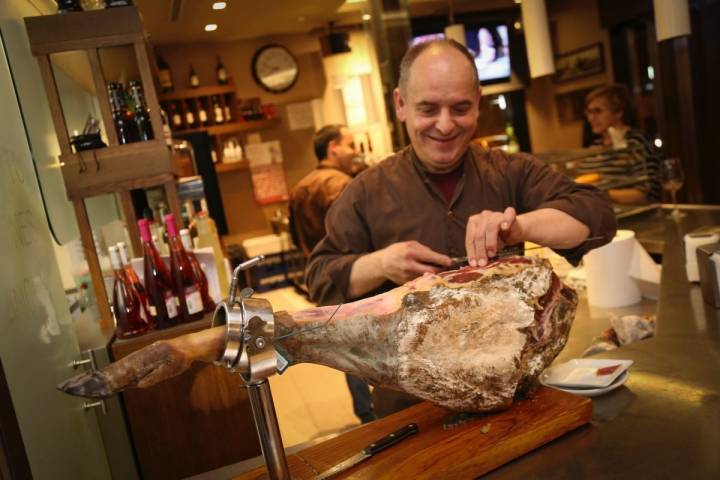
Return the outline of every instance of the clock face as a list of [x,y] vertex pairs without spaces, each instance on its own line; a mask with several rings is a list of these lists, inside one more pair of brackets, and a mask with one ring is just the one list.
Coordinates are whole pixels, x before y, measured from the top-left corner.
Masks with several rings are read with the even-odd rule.
[[255,79],[262,87],[271,92],[277,93],[287,91],[294,84],[297,79],[299,71],[297,62],[292,54],[284,47],[277,45],[268,45],[260,49],[254,56],[252,62],[253,75]]

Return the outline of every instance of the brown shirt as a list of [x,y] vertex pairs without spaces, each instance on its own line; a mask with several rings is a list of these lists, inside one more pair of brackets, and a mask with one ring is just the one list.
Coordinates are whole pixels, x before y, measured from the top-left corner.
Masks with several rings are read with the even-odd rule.
[[326,214],[330,206],[339,196],[352,179],[349,175],[336,168],[326,161],[321,161],[317,168],[304,177],[290,192],[289,208],[290,212],[290,227],[293,235],[293,239],[307,257],[317,243],[325,236],[325,228],[324,223]]
[[[553,208],[567,213],[589,227],[591,237],[602,236],[603,240],[586,242],[575,248],[558,252],[575,265],[587,251],[610,241],[616,231],[616,223],[611,204],[606,194],[591,186],[578,184],[530,155],[521,153],[509,155],[499,150],[488,151],[472,144],[464,158],[464,170],[451,201],[447,201],[430,180],[412,148],[408,147],[361,174],[349,185],[329,210],[326,220],[327,235],[311,253],[307,271],[307,281],[312,299],[322,305],[346,301],[350,273],[353,263],[358,257],[401,241],[415,240],[438,252],[452,256],[465,256],[465,231],[468,218],[484,210],[502,211],[512,205],[519,214],[543,208]],[[392,282],[387,282],[378,291],[393,287]]]

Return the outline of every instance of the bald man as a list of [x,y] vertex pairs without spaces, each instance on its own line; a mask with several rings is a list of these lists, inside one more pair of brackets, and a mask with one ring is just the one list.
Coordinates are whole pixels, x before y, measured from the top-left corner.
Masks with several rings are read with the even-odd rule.
[[[362,174],[348,186],[330,209],[326,218],[327,235],[313,251],[309,260],[307,279],[312,298],[325,304],[348,301],[380,293],[428,272],[435,273],[452,265],[451,257],[467,255],[470,265],[482,266],[505,247],[529,241],[552,248],[575,264],[592,248],[605,244],[615,235],[616,223],[608,196],[591,186],[577,184],[527,153],[508,154],[500,150],[485,150],[471,143],[478,123],[481,90],[474,60],[465,47],[451,40],[437,40],[416,45],[407,52],[401,63],[398,87],[393,91],[397,116],[406,126],[411,145]],[[375,388],[375,412],[381,416],[413,404],[414,399]]]

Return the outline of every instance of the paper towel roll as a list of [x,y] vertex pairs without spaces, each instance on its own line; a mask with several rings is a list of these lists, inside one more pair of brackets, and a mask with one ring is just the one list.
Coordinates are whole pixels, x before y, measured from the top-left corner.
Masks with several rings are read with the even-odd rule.
[[592,305],[603,308],[611,308],[629,305],[639,302],[642,297],[640,289],[635,280],[630,277],[629,268],[632,263],[636,241],[634,232],[629,230],[618,230],[616,236],[609,244],[591,251],[583,258],[587,279],[587,288],[588,302]]

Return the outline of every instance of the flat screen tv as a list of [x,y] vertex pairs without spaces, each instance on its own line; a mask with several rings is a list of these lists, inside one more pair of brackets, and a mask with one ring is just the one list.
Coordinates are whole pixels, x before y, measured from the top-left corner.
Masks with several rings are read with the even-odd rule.
[[[494,25],[465,26],[466,46],[475,59],[475,64],[482,84],[488,84],[509,81],[511,74],[511,67],[508,28],[505,24],[492,24]],[[415,36],[411,39],[411,45],[435,39],[441,39],[445,37],[444,33],[437,32],[435,33],[427,33]]]

